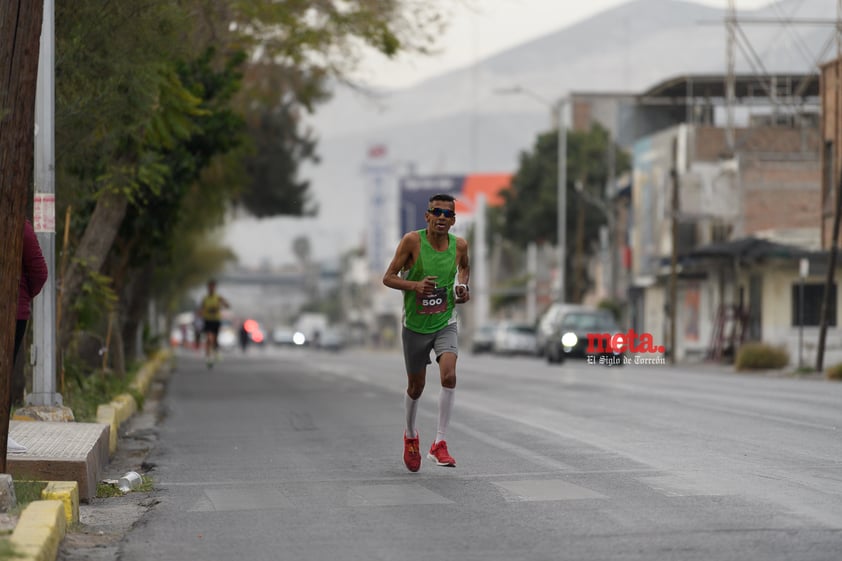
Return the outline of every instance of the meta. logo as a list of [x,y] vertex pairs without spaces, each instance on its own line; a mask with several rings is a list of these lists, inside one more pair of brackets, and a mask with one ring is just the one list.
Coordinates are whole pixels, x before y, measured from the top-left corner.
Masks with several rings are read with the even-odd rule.
[[653,335],[649,333],[645,333],[638,334],[632,328],[626,333],[617,333],[613,334],[605,333],[587,333],[587,347],[586,352],[589,354],[612,353],[622,353],[626,352],[635,353],[662,353],[666,351],[664,346],[655,344]]

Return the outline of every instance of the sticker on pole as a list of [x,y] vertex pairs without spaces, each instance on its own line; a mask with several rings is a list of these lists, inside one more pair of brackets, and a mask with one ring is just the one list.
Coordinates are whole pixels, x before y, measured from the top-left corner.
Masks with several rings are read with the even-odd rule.
[[34,197],[34,205],[33,226],[36,233],[44,232],[51,233],[55,233],[55,194],[49,193],[36,193]]

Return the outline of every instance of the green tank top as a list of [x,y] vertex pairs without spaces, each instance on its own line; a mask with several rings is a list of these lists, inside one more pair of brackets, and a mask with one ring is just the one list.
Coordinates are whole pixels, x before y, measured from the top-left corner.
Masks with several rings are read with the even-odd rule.
[[404,327],[419,333],[432,333],[457,320],[454,311],[454,285],[457,272],[456,253],[456,236],[448,233],[448,248],[443,251],[436,251],[427,240],[426,229],[418,230],[420,238],[420,250],[418,258],[405,276],[406,280],[419,281],[428,276],[437,276],[437,290],[433,296],[422,296],[413,291],[404,291]]

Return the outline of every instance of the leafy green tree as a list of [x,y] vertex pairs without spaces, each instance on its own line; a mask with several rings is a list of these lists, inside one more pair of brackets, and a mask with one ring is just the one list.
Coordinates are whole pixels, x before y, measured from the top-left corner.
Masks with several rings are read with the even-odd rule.
[[168,170],[156,151],[147,149],[154,144],[173,143],[185,133],[181,130],[189,119],[177,112],[200,112],[199,101],[184,89],[171,63],[184,55],[178,30],[188,22],[185,14],[172,4],[148,0],[103,3],[92,0],[80,0],[71,4],[59,3],[56,7],[56,159],[58,218],[63,221],[67,207],[72,207],[69,243],[62,251],[61,289],[58,302],[61,318],[58,340],[60,349],[67,349],[76,325],[79,297],[85,285],[100,272],[111,252],[130,203],[143,203],[143,189],[161,189],[166,182]]
[[[531,151],[521,153],[519,166],[513,178],[511,189],[503,192],[504,205],[499,213],[493,214],[490,221],[492,234],[497,233],[523,248],[530,242],[558,244],[558,182],[558,136],[555,130],[538,136]],[[575,257],[577,237],[575,230],[579,217],[583,218],[583,240],[590,241],[598,239],[599,228],[606,223],[605,213],[608,203],[605,199],[605,186],[609,176],[609,149],[611,141],[608,131],[599,125],[595,125],[588,131],[570,131],[567,138],[567,183],[565,187],[567,199],[567,240],[566,255]],[[615,145],[617,175],[630,168],[629,156]],[[577,269],[572,258],[568,258],[566,278],[574,279],[584,271],[581,267]],[[575,283],[567,283],[566,299],[571,298]],[[593,252],[593,244],[586,244],[585,255]],[[577,183],[585,192],[583,196],[576,190]]]
[[[218,71],[212,65],[214,51],[210,48],[192,63],[177,65],[179,80],[184,86],[183,99],[200,100],[197,110],[171,114],[168,120],[176,125],[177,133],[169,133],[171,126],[163,125],[155,128],[164,136],[156,141],[160,157],[168,171],[165,189],[146,188],[141,192],[142,203],[130,205],[116,241],[121,258],[110,260],[109,273],[120,286],[125,286],[122,296],[122,330],[129,357],[139,350],[134,348],[135,336],[146,311],[146,303],[154,294],[153,271],[189,264],[193,256],[177,250],[177,246],[184,237],[197,245],[192,235],[206,233],[208,229],[221,223],[229,200],[236,194],[240,184],[229,178],[211,188],[197,189],[203,178],[202,172],[208,169],[215,158],[229,158],[240,153],[245,128],[242,118],[230,109],[230,99],[239,90],[241,56],[236,56]],[[207,252],[194,254],[205,263],[219,269],[231,256],[230,250],[208,248]],[[224,260],[207,259],[208,255],[224,256]],[[191,198],[191,192],[200,195]],[[176,255],[183,260],[176,262]]]
[[436,5],[444,2],[422,2],[415,0],[326,0],[318,2],[302,2],[298,0],[195,0],[192,4],[195,19],[194,40],[201,44],[211,41],[221,46],[221,51],[244,50],[250,53],[242,91],[237,104],[246,119],[251,150],[245,155],[244,164],[248,177],[235,203],[257,217],[280,215],[314,215],[319,211],[309,191],[309,182],[298,178],[299,165],[305,161],[318,162],[315,137],[301,127],[302,115],[313,112],[318,104],[328,99],[329,83],[346,82],[366,50],[375,49],[389,58],[403,52],[428,52],[445,23]]
[[[315,215],[318,206],[313,202],[309,189],[309,181],[298,179],[299,164],[309,160],[317,164],[316,143],[311,131],[301,130],[301,118],[302,106],[289,92],[291,87],[287,79],[290,69],[270,64],[253,64],[248,66],[245,78],[249,102],[242,108],[246,121],[250,150],[245,156],[243,162],[248,178],[240,194],[234,201],[235,205],[242,206],[251,214],[259,218],[278,215]],[[323,87],[319,78],[314,78],[318,90]],[[308,99],[318,94],[308,93]],[[319,99],[324,99],[327,94],[322,94]]]
[[424,51],[442,24],[433,3],[410,0],[326,0],[318,3],[295,0],[190,0],[174,3],[155,0],[79,1],[57,5],[56,87],[58,216],[60,223],[70,207],[69,242],[63,249],[59,307],[63,305],[58,347],[66,349],[78,325],[80,293],[110,278],[127,341],[152,290],[173,289],[160,278],[169,270],[175,278],[186,279],[197,276],[197,267],[225,262],[231,256],[222,248],[207,253],[215,258],[194,260],[196,244],[221,223],[231,203],[241,203],[253,212],[300,214],[316,212],[305,181],[297,179],[297,167],[303,160],[316,158],[313,138],[300,128],[301,116],[326,99],[329,80],[345,80],[365,48],[375,48],[389,57],[404,51]]

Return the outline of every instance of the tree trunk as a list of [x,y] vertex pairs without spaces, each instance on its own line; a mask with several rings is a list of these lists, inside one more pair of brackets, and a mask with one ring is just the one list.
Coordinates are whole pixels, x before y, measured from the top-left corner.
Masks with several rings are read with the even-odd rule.
[[43,2],[27,0],[0,0],[0,472],[6,473],[6,458],[11,402],[10,388],[14,358],[13,351],[19,283],[21,272],[23,233],[27,196],[31,193],[34,153],[34,122],[37,76],[43,8]]
[[90,272],[100,272],[117,236],[128,207],[128,200],[123,194],[107,189],[99,198],[65,276],[61,281],[61,294],[63,315],[59,335],[59,347],[63,352],[70,345],[77,321],[78,315],[72,304],[80,296],[83,284]]
[[122,326],[122,314],[119,307],[112,313],[113,319],[110,347],[108,351],[110,355],[111,365],[112,370],[122,379],[126,373],[126,367]]
[[131,360],[143,358],[144,348],[138,348],[137,341],[138,330],[142,328],[148,308],[148,304],[151,292],[151,286],[153,274],[152,265],[134,271],[131,283],[124,288],[125,294],[123,321],[123,335],[126,356]]
[[25,392],[26,392],[27,372],[26,358],[27,354],[25,351],[31,344],[31,329],[28,328],[21,345],[21,349],[18,353],[13,366],[13,373],[10,385],[10,402],[11,406],[20,406],[24,404]]

